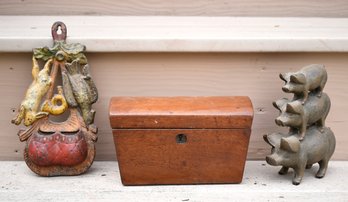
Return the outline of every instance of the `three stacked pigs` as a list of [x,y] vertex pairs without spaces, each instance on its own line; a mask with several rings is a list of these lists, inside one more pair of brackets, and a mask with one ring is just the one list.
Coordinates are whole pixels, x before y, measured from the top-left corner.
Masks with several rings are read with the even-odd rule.
[[317,179],[325,176],[329,161],[335,149],[335,138],[333,133],[329,128],[325,126],[325,120],[329,112],[331,104],[330,99],[327,94],[323,92],[327,79],[327,73],[323,65],[314,64],[304,67],[299,72],[280,74],[280,78],[286,83],[281,89],[287,93],[293,93],[294,95],[292,99],[283,98],[272,103],[280,111],[280,115],[275,120],[276,124],[280,126],[286,126],[290,128],[288,134],[279,133],[275,133],[264,135],[264,140],[272,146],[272,153],[266,157],[267,164],[277,166],[283,166],[279,172],[282,175],[287,174],[289,168],[294,168],[294,173],[293,184],[297,185],[301,183],[305,169],[311,168],[314,163],[319,163],[319,169],[316,175]]

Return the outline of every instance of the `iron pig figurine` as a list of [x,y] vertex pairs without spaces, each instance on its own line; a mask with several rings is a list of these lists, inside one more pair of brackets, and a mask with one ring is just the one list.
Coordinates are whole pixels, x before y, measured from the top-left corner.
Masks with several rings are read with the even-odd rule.
[[328,162],[334,152],[335,148],[335,137],[333,133],[329,128],[325,128],[323,132],[319,130],[316,126],[311,126],[307,131],[306,137],[302,142],[297,135],[292,135],[288,136],[283,134],[279,134],[265,135],[264,138],[265,141],[272,146],[272,153],[265,158],[268,164],[275,166],[281,165],[282,167],[278,174],[282,175],[287,174],[289,168],[293,168],[295,172],[295,175],[293,179],[293,185],[299,185],[303,177],[305,168],[311,168],[314,163],[319,163],[320,167],[316,175],[317,178],[321,178],[324,177],[328,166]]
[[313,64],[307,66],[303,68],[299,71],[294,73],[287,73],[279,75],[282,80],[285,81],[285,85],[282,88],[283,91],[287,93],[294,93],[294,99],[299,99],[300,97],[303,105],[308,99],[308,93],[309,91],[313,92],[317,92],[319,97],[320,97],[323,90],[327,81],[327,73],[324,65]]
[[293,185],[298,185],[301,183],[304,173],[305,168],[311,168],[314,163],[319,163],[320,167],[316,175],[317,179],[324,177],[328,167],[328,163],[334,152],[336,143],[335,137],[331,129],[325,126],[325,121],[331,106],[330,98],[323,90],[327,80],[327,73],[323,65],[309,65],[295,73],[290,73],[280,74],[280,78],[287,83],[282,88],[284,92],[291,93],[295,93],[292,100],[285,98],[273,102],[274,107],[279,110],[280,114],[275,120],[276,124],[280,126],[289,127],[289,132],[285,134],[281,133],[277,133],[267,134],[263,136],[264,140],[272,147],[271,154],[266,157],[266,162],[271,165],[276,166],[282,166],[279,174],[283,175],[287,173],[289,168],[294,169]]
[[300,135],[299,137],[301,141],[306,134],[307,126],[310,125],[315,124],[322,129],[325,127],[325,121],[330,109],[331,105],[330,99],[326,93],[322,93],[321,97],[314,96],[310,95],[307,101],[303,106],[300,100],[290,101],[282,99],[273,103],[274,106],[280,111],[280,115],[275,119],[276,124],[280,126],[288,126],[292,129],[297,129],[294,131],[299,131]]

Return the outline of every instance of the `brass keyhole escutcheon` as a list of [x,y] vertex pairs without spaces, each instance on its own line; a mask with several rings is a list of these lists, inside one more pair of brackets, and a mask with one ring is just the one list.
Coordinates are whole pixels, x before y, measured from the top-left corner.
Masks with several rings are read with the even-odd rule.
[[178,134],[176,137],[176,142],[179,144],[183,144],[187,142],[187,136],[184,134]]

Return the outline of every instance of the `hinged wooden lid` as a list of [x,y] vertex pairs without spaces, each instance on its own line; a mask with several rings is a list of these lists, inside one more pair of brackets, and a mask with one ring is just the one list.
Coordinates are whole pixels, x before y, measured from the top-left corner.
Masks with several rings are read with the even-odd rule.
[[243,128],[251,128],[253,113],[252,103],[248,97],[240,96],[230,97],[232,96],[222,96],[218,97],[114,97],[111,99],[109,112],[110,114],[110,121],[112,129],[220,129]]

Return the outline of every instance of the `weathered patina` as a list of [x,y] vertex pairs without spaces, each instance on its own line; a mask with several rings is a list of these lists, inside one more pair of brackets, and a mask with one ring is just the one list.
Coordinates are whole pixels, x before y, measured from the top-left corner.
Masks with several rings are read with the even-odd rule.
[[330,98],[323,90],[327,80],[327,73],[323,65],[309,65],[297,72],[293,73],[280,74],[280,78],[286,82],[282,88],[284,92],[290,93],[294,93],[294,97],[290,100],[285,98],[273,102],[274,107],[280,111],[280,115],[275,120],[277,125],[290,128],[288,133],[277,133],[267,134],[263,136],[264,140],[272,147],[271,154],[266,157],[267,163],[274,166],[282,166],[279,174],[283,175],[287,173],[289,168],[294,168],[294,173],[293,184],[297,185],[301,183],[304,174],[304,170],[311,168],[314,163],[319,163],[320,167],[316,175],[317,179],[325,176],[329,161],[334,152],[336,143],[335,137],[331,129],[325,126],[325,121],[331,106]]

